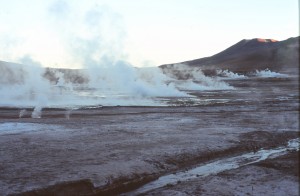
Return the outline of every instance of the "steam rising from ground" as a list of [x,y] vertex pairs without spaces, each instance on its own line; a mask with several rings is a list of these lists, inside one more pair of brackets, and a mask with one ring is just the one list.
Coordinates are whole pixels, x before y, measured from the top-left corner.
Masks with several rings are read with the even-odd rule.
[[234,87],[228,85],[228,84],[221,80],[217,77],[213,77],[205,76],[201,69],[202,68],[192,67],[188,66],[184,64],[174,64],[171,69],[165,69],[164,72],[169,76],[174,79],[179,80],[177,81],[176,82],[178,87],[182,90],[232,90],[233,88]]
[[[101,106],[106,105],[110,106],[121,105],[165,105],[159,98],[162,97],[193,97],[187,93],[191,90],[231,90],[235,88],[224,82],[224,76],[220,77],[216,76],[212,77],[205,76],[200,68],[189,67],[183,64],[177,65],[171,69],[162,71],[158,67],[146,68],[136,68],[122,61],[118,61],[111,66],[99,66],[89,67],[79,70],[67,70],[53,69],[50,71],[42,67],[39,63],[34,61],[28,56],[19,59],[27,66],[17,64],[6,66],[0,64],[0,68],[2,75],[0,82],[0,91],[1,99],[0,106],[25,107],[34,107],[32,114],[33,118],[42,118],[42,109],[45,107],[53,107],[74,108],[86,106]],[[268,71],[257,71],[255,77],[273,77],[278,77],[284,75],[279,73]],[[227,78],[234,79],[248,78],[245,76],[236,74],[226,70],[218,73],[225,74]],[[21,109],[20,118],[27,112]],[[67,119],[70,113],[66,114]]]
[[[232,88],[220,81],[204,76],[200,70],[185,70],[191,73],[194,77],[186,81],[174,79],[162,73],[159,68],[136,68],[126,62],[126,55],[123,49],[126,33],[123,26],[122,18],[107,6],[102,6],[96,5],[89,7],[80,8],[71,6],[67,1],[60,0],[51,2],[45,11],[46,14],[47,32],[41,31],[39,36],[40,40],[35,40],[30,36],[24,38],[32,42],[37,41],[42,41],[46,39],[53,39],[53,42],[59,45],[64,58],[60,63],[83,68],[79,71],[74,71],[69,73],[58,69],[49,71],[44,69],[49,65],[42,65],[35,58],[38,54],[28,49],[28,54],[19,54],[14,61],[23,64],[19,65],[0,66],[2,76],[0,80],[1,98],[0,106],[34,107],[32,114],[32,118],[41,118],[41,112],[43,107],[76,107],[96,105],[160,105],[161,103],[155,99],[158,97],[189,97],[188,93],[181,91],[190,89],[198,90]],[[45,51],[49,52],[49,48],[38,48],[41,52]],[[43,26],[37,26],[36,29],[43,29]],[[59,55],[56,50],[52,53]],[[184,70],[186,66],[179,69]],[[20,117],[24,116],[20,112]]]
[[[126,34],[121,17],[107,6],[98,6],[86,7],[79,10],[62,0],[58,0],[51,3],[47,8],[47,27],[51,27],[47,33],[37,31],[36,35],[41,39],[36,40],[29,36],[25,42],[41,42],[46,39],[53,39],[53,43],[58,44],[62,50],[52,52],[58,56],[63,53],[63,60],[58,63],[64,63],[69,66],[81,67],[80,71],[54,69],[50,70],[44,69],[49,65],[43,65],[34,58],[38,55],[31,51],[14,55],[14,61],[21,64],[10,64],[0,63],[1,76],[0,81],[0,106],[27,107],[34,107],[32,118],[41,118],[43,107],[56,107],[73,108],[85,106],[120,105],[161,105],[160,97],[192,97],[186,91],[193,90],[229,90],[233,88],[219,78],[205,76],[200,68],[186,66],[182,64],[174,65],[172,69],[162,72],[160,68],[155,67],[149,68],[136,68],[125,61],[127,57],[123,49]],[[242,76],[226,71],[221,72],[228,77],[240,78]],[[51,50],[47,47],[37,48],[42,53]],[[20,119],[27,111],[21,110]],[[6,47],[7,54],[12,47]],[[266,73],[258,72],[257,74],[265,74],[270,72],[265,70]],[[42,30],[43,25],[36,28]],[[57,58],[51,55],[47,58]],[[65,118],[69,118],[69,112]],[[15,45],[17,49],[21,46]]]
[[[161,69],[156,67],[148,68],[135,68],[124,62],[120,61],[110,67],[106,66],[101,66],[74,71],[75,70],[65,70],[53,69],[50,71],[39,66],[39,64],[28,57],[22,60],[27,66],[20,65],[0,66],[3,76],[0,84],[1,102],[1,106],[26,107],[34,107],[32,118],[41,118],[41,111],[43,107],[72,107],[70,108],[85,106],[114,105],[162,105],[158,97],[191,97],[185,90],[203,90],[232,89],[232,87],[216,78],[211,78],[206,76],[199,70],[185,70],[194,76],[187,80],[180,80],[168,76],[162,73]],[[182,72],[188,67],[182,66]],[[21,118],[24,114],[23,110],[20,114]],[[77,79],[81,76],[81,80]]]
[[274,77],[280,78],[285,77],[289,77],[287,76],[289,75],[285,74],[274,72],[268,69],[264,69],[266,70],[259,70],[261,71],[256,70],[256,74],[254,74],[258,77],[263,77],[267,78]]
[[228,70],[217,70],[217,75],[220,76],[225,77],[225,79],[246,79],[247,77],[247,76],[240,74],[234,73]]

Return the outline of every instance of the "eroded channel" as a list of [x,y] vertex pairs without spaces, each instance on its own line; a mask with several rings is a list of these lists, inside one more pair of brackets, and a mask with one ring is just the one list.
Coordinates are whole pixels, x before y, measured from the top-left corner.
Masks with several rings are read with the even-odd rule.
[[269,158],[275,158],[283,155],[291,151],[299,151],[299,144],[300,138],[289,140],[287,146],[282,146],[277,148],[271,149],[261,149],[256,152],[247,153],[241,155],[219,160],[203,165],[197,167],[189,170],[163,176],[154,181],[149,183],[134,191],[123,195],[137,195],[141,194],[169,185],[174,185],[178,183],[178,182],[187,181],[197,178],[219,173],[225,171],[229,170],[236,169],[243,166],[248,165],[259,162],[265,160]]

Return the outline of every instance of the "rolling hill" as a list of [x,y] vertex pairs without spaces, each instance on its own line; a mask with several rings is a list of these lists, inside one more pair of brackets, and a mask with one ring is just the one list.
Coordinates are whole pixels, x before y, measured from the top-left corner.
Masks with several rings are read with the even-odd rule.
[[280,41],[275,40],[271,39],[265,39],[257,38],[248,40],[244,39],[235,44],[221,52],[209,57],[201,58],[193,60],[178,63],[161,65],[162,70],[171,69],[175,67],[174,65],[183,64],[193,67],[201,68],[203,72],[209,74],[213,74],[217,68],[223,70],[227,69],[234,72],[241,73],[245,74],[257,70],[263,70],[268,68],[273,71],[278,71],[286,73],[294,72],[299,70],[299,37],[294,37],[286,40]]

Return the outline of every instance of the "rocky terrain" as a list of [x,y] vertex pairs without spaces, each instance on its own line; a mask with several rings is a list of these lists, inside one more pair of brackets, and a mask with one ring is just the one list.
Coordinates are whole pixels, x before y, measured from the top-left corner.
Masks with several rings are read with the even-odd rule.
[[[20,119],[20,108],[1,108],[0,117],[0,142],[1,162],[0,185],[2,194],[42,195],[115,195],[129,192],[163,175],[191,168],[197,165],[245,153],[255,152],[262,148],[268,149],[286,145],[289,140],[299,137],[299,109],[298,78],[276,78],[233,80],[229,82],[238,89],[231,91],[200,91],[191,92],[200,99],[190,99],[170,98],[169,101],[178,105],[171,107],[107,107],[79,109],[68,111],[64,109],[43,109],[41,118],[33,119],[30,114],[32,109],[28,108]],[[253,193],[273,194],[276,186],[282,192],[289,190],[290,195],[294,195],[299,187],[299,175],[296,169],[298,161],[297,153],[292,151],[290,155],[247,166],[230,171],[189,181],[182,181],[177,184],[148,192],[149,195],[160,195],[181,194],[194,195],[203,194],[212,195],[222,193],[226,194]],[[202,102],[203,97],[211,101]]]
[[[182,81],[193,81],[197,84],[208,82],[212,84],[226,84],[226,88],[216,89],[182,89],[188,96],[153,97],[163,105],[143,106],[119,106],[85,105],[81,107],[42,107],[20,106],[0,106],[0,195],[20,195],[25,196],[48,195],[299,195],[299,121],[299,37],[280,41],[269,39],[260,39],[244,40],[213,56],[181,63],[160,66],[163,71],[178,83]],[[34,74],[40,73],[57,88],[63,80],[75,84],[88,83],[85,70],[55,69],[45,69],[33,69]],[[3,76],[0,80],[2,86],[23,83],[24,69],[23,65],[0,61],[0,70]],[[196,174],[191,178],[184,178],[195,168],[221,162],[225,167],[232,165],[231,158],[244,156],[237,167],[217,170],[211,166],[207,175]],[[143,189],[165,176],[177,176],[183,177],[149,189]],[[29,98],[35,97],[41,88],[29,89]],[[85,89],[83,95],[91,96],[93,89]],[[292,149],[288,147],[291,140],[298,142]],[[32,80],[29,86],[42,81]],[[199,74],[202,69],[206,76]],[[274,150],[273,154],[265,153]],[[38,111],[40,115],[32,115]],[[266,70],[262,73],[256,70]],[[213,77],[206,78],[207,74]]]

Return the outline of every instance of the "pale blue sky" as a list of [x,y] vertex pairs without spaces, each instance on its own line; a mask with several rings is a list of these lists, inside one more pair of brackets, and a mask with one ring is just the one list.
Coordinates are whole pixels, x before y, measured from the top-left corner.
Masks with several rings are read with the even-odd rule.
[[152,66],[183,61],[212,55],[243,39],[249,39],[258,37],[282,40],[299,35],[299,9],[297,0],[91,0],[87,1],[65,0],[0,0],[0,60],[15,61],[25,55],[30,55],[34,60],[39,61],[45,66],[66,67],[78,67],[89,58],[99,60],[99,56],[105,55],[110,58],[123,59],[136,66]]

